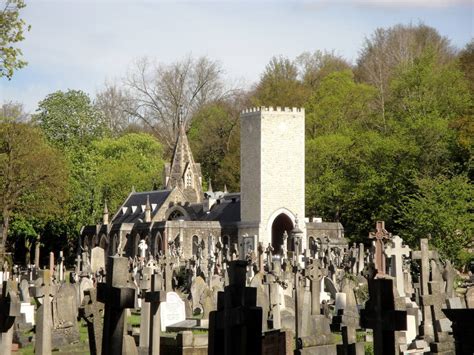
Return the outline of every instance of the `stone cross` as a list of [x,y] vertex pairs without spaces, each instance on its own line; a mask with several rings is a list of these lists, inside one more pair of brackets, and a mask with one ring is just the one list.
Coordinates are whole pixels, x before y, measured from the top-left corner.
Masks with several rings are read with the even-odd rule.
[[3,281],[2,292],[0,296],[0,354],[10,355],[11,351],[13,336],[13,327],[16,317],[20,316],[20,302],[17,295],[17,283],[14,281]]
[[272,243],[269,243],[267,248],[266,248],[265,252],[267,255],[267,263],[268,269],[270,272],[273,268],[273,253],[274,249],[271,244]]
[[404,276],[403,269],[403,256],[408,257],[410,254],[410,248],[406,246],[403,246],[403,240],[396,234],[391,241],[391,245],[386,246],[385,251],[386,256],[392,258],[392,263],[391,276],[395,277],[396,281],[396,287],[401,298],[405,296]]
[[208,355],[233,354],[253,354],[258,355],[262,353],[262,308],[256,306],[257,296],[257,289],[252,287],[245,287],[246,283],[246,274],[247,262],[242,260],[232,261],[229,265],[229,285],[225,287],[224,292],[218,292],[217,311],[210,311],[209,324],[209,338]]
[[361,327],[373,329],[374,339],[374,354],[381,355],[393,355],[398,354],[396,347],[395,331],[407,330],[407,322],[406,311],[395,310],[395,302],[393,292],[393,281],[390,279],[371,279],[370,277],[374,276],[373,273],[368,277],[369,287],[369,300],[366,302],[365,309],[361,310]]
[[98,293],[97,297],[99,301],[105,304],[104,319],[104,324],[102,342],[102,354],[122,354],[124,340],[125,310],[128,308],[134,308],[135,304],[135,295],[136,289],[129,284],[129,260],[124,257],[114,256],[109,258],[107,265],[106,279],[106,283],[99,283],[97,289]]
[[[421,296],[430,294],[429,288],[430,268],[430,259],[437,258],[437,252],[429,250],[428,238],[421,238],[420,241],[420,251],[413,251],[411,257],[415,260],[421,260],[420,282],[421,284]],[[422,297],[422,307],[423,321],[421,326],[422,334],[425,336],[426,340],[432,340],[434,337],[434,331],[430,306],[429,304],[426,304],[426,298],[424,302]]]
[[390,237],[390,233],[388,233],[384,226],[384,221],[376,221],[376,233],[372,232],[368,235],[370,239],[374,239],[375,243],[375,261],[374,259],[376,270],[377,268],[377,273],[376,277],[383,277],[385,274],[385,267],[384,244],[384,240],[388,240]]
[[148,246],[145,240],[143,239],[141,239],[139,244],[138,247],[140,251],[140,256],[141,260],[145,260],[146,256],[146,252],[148,248]]
[[39,277],[37,280],[36,285],[33,289],[33,295],[39,305],[36,314],[36,332],[35,351],[35,355],[47,355],[51,354],[52,322],[52,314],[51,295],[52,291],[51,282],[51,275],[50,270],[39,270]]
[[160,355],[160,333],[161,329],[160,314],[160,304],[166,300],[166,292],[160,291],[161,287],[160,276],[154,273],[151,277],[151,284],[150,291],[145,292],[145,303],[149,303],[149,314],[150,318],[149,323],[149,333],[151,340],[148,345],[148,355]]
[[80,309],[80,316],[86,321],[88,330],[89,343],[90,355],[100,355],[102,352],[102,340],[103,324],[102,317],[103,305],[99,302],[97,302],[97,292],[95,288],[90,288],[85,290],[84,291],[84,297],[83,302]]
[[[142,302],[141,306],[140,317],[140,327],[139,348],[148,348],[149,340],[149,332],[150,310],[150,304],[146,302]],[[151,285],[151,281],[152,269],[148,267],[144,267],[141,271],[141,278],[139,282],[139,286],[142,299],[144,301],[146,291],[150,289]]]
[[320,287],[322,278],[327,275],[327,271],[323,268],[322,268],[319,260],[315,259],[312,263],[307,266],[305,270],[305,275],[311,282],[311,315],[320,315]]

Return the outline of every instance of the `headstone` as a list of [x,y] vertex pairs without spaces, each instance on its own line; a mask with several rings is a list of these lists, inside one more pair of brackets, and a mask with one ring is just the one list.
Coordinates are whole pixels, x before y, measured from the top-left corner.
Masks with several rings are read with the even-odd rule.
[[372,232],[368,235],[370,239],[374,239],[375,247],[375,253],[374,260],[375,266],[377,273],[376,277],[383,277],[385,274],[386,265],[385,267],[384,244],[384,240],[388,240],[390,237],[390,233],[385,230],[384,221],[376,221],[376,233]]
[[401,298],[405,296],[404,276],[403,269],[403,256],[408,257],[410,254],[410,248],[406,246],[403,246],[403,240],[397,235],[391,239],[391,243],[385,247],[385,253],[387,257],[391,257],[392,262],[391,275],[395,278],[397,291]]
[[95,288],[87,288],[84,292],[83,302],[80,309],[80,316],[86,321],[88,330],[89,343],[90,355],[100,355],[102,347],[103,319],[103,304],[97,301],[97,292]]
[[217,310],[210,313],[209,328],[209,336],[208,355],[226,355],[249,354],[260,355],[262,351],[262,312],[261,308],[256,306],[257,293],[255,288],[249,287],[245,287],[246,283],[246,272],[247,262],[238,260],[232,261],[229,265],[229,285],[225,287],[224,292],[219,292]]
[[15,281],[4,281],[2,285],[2,293],[0,297],[0,354],[10,355],[12,348],[13,330],[13,326],[16,317],[20,316],[20,303],[17,294],[17,285]]
[[186,319],[184,302],[183,302],[178,294],[174,292],[166,292],[166,301],[162,303],[160,307],[161,323],[161,331],[166,331],[166,327],[182,321]]
[[104,249],[98,246],[94,247],[91,251],[91,272],[94,274],[101,268],[105,270],[105,253]]
[[150,304],[149,311],[150,309],[149,333],[151,340],[148,345],[148,355],[160,355],[160,337],[161,323],[160,319],[161,315],[161,311],[160,310],[161,304],[165,299],[165,292],[161,291],[161,279],[158,279],[158,274],[153,274],[151,277],[151,284],[150,291],[145,293],[145,304],[148,303]]
[[39,274],[40,276],[35,283],[35,287],[33,289],[34,296],[38,304],[38,308],[36,314],[36,318],[35,351],[35,355],[51,355],[51,333],[52,329],[51,294],[52,294],[50,270],[40,270]]
[[80,337],[77,322],[77,316],[78,310],[76,290],[74,285],[65,283],[61,285],[57,292],[52,304],[53,308],[53,315],[52,344],[52,348],[60,348],[75,342],[79,341]]
[[406,311],[395,310],[395,302],[393,292],[393,281],[390,279],[373,279],[376,272],[374,268],[369,266],[366,274],[369,285],[369,300],[366,302],[365,309],[361,310],[361,325],[365,328],[373,329],[374,343],[374,354],[379,355],[394,355],[399,353],[396,347],[395,331],[406,330],[407,324]]
[[104,325],[102,341],[102,354],[127,354],[125,351],[129,350],[133,354],[138,350],[124,346],[124,342],[127,342],[127,336],[124,336],[125,310],[134,307],[136,290],[129,282],[129,271],[128,273],[129,262],[127,258],[118,256],[109,257],[107,265],[106,283],[98,283],[98,300],[105,304],[104,321]]

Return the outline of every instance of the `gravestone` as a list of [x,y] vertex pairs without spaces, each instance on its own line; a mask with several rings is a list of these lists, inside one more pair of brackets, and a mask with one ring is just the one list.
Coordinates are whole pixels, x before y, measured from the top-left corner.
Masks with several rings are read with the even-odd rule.
[[361,326],[365,328],[373,329],[374,345],[374,355],[394,355],[399,353],[396,347],[395,331],[407,330],[407,324],[406,311],[395,310],[395,301],[393,293],[393,281],[390,279],[374,279],[376,272],[373,264],[369,264],[365,273],[367,276],[369,288],[369,299],[366,303],[365,308],[360,312]]
[[100,355],[102,346],[103,320],[103,304],[97,301],[97,292],[95,288],[87,288],[84,292],[83,302],[80,309],[80,315],[86,322],[88,330],[89,345],[90,353],[92,355]]
[[136,288],[132,287],[129,281],[129,262],[127,258],[118,256],[113,256],[108,259],[107,267],[106,283],[99,283],[97,289],[97,299],[101,302],[105,304],[104,319],[104,324],[102,342],[102,355],[115,354],[130,354],[137,353],[137,348],[123,346],[131,343],[127,340],[130,336],[124,335],[125,313],[126,308],[134,308]]
[[13,330],[13,326],[16,317],[20,316],[20,302],[17,295],[17,285],[15,281],[4,281],[2,284],[2,293],[0,297],[0,354],[10,355],[12,348]]
[[410,248],[403,245],[403,240],[397,235],[392,238],[391,243],[388,244],[385,249],[385,253],[387,257],[391,257],[391,276],[395,277],[397,291],[400,297],[405,297],[405,291],[403,267],[403,256],[408,257],[410,254]]
[[377,273],[376,277],[382,277],[385,275],[386,265],[385,267],[384,244],[384,240],[389,240],[391,235],[385,228],[384,221],[376,221],[376,232],[372,232],[368,235],[370,239],[374,239],[375,247],[375,251],[374,260],[375,266]]
[[94,274],[101,268],[105,270],[105,252],[103,248],[96,246],[98,247],[94,247],[91,251],[91,272]]
[[53,308],[53,315],[52,344],[52,348],[59,348],[79,341],[80,337],[77,322],[77,314],[78,310],[76,290],[72,284],[65,284],[67,283],[61,285],[57,292],[52,304]]
[[161,290],[162,286],[162,279],[156,274],[151,275],[151,282],[150,291],[145,292],[145,303],[149,303],[150,305],[149,309],[150,313],[149,328],[149,335],[151,339],[148,345],[148,355],[159,355],[160,351],[161,321],[160,322],[161,313],[160,309],[161,303],[165,301],[165,292]]
[[35,323],[36,323],[35,342],[35,355],[51,355],[51,338],[52,324],[51,295],[53,291],[51,285],[51,277],[50,270],[40,270],[38,279],[35,281],[35,285],[33,288],[33,295],[38,304]]
[[257,292],[255,288],[249,287],[245,287],[246,283],[246,274],[247,262],[238,260],[230,262],[228,271],[229,273],[229,285],[225,287],[224,292],[219,292],[218,299],[217,310],[210,313],[209,326],[209,336],[208,355],[232,355],[249,354],[260,355],[262,351],[262,309],[256,306]]
[[184,303],[178,294],[174,292],[166,292],[166,301],[162,303],[160,307],[161,325],[161,331],[166,331],[166,327],[185,320],[186,319],[185,308]]

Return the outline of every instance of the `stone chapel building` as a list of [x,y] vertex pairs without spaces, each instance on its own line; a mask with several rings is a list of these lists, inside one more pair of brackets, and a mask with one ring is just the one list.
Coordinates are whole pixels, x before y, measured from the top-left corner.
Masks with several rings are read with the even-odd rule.
[[[320,248],[328,245],[347,248],[347,241],[344,237],[343,226],[339,223],[328,223],[315,218],[311,219],[305,218],[305,113],[303,108],[271,108],[262,107],[246,110],[241,113],[241,192],[211,191],[203,192],[201,168],[194,160],[184,127],[179,130],[171,162],[165,165],[163,176],[164,189],[156,191],[131,192],[119,209],[111,217],[105,205],[102,224],[84,226],[81,232],[81,246],[90,250],[97,245],[105,249],[105,255],[115,255],[120,246],[124,255],[132,257],[139,255],[138,245],[143,238],[148,244],[147,252],[155,257],[161,253],[165,253],[170,246],[179,246],[185,259],[201,252],[207,258],[209,244],[215,244],[219,239],[229,247],[235,246],[242,257],[250,248],[255,250],[260,241],[265,249],[270,243],[277,253],[283,244],[283,236],[285,232],[290,236],[297,220],[298,226],[303,232],[302,247],[310,249],[313,254]],[[291,236],[288,240],[288,249],[292,250]]]

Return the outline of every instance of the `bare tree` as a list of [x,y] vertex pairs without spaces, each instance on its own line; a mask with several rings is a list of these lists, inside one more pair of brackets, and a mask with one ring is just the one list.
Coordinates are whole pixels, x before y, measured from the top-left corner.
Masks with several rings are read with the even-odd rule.
[[118,86],[116,83],[106,83],[103,90],[97,93],[94,103],[97,109],[98,109],[103,113],[109,129],[113,134],[118,135],[123,132],[131,126],[136,124],[137,119],[133,112],[135,112],[134,105],[134,101],[126,89]]
[[10,101],[3,103],[0,107],[0,123],[13,122],[25,122],[29,120],[30,116],[24,110],[24,106],[20,103]]
[[337,71],[350,70],[351,66],[349,62],[342,57],[334,53],[334,51],[330,52],[323,52],[318,50],[312,53],[310,52],[304,52],[296,58],[295,62],[299,70],[299,75],[304,84],[314,90],[319,84],[324,77],[333,72]]
[[205,57],[195,59],[189,56],[184,59],[168,65],[160,63],[156,64],[145,58],[138,60],[124,82],[125,86],[130,93],[131,98],[134,102],[133,109],[127,112],[142,120],[152,128],[154,132],[168,150],[173,147],[180,123],[188,127],[193,114],[207,102],[220,99],[229,93],[224,88],[222,77],[223,72],[219,64]]
[[367,38],[358,58],[356,74],[359,79],[375,86],[378,91],[378,104],[383,118],[385,121],[385,108],[389,95],[389,83],[395,72],[400,66],[410,64],[424,52],[428,48],[434,51],[440,63],[446,62],[453,59],[455,55],[455,51],[447,38],[442,36],[433,28],[422,24],[416,26],[412,25],[397,25],[387,29],[379,28],[375,30],[371,37]]

